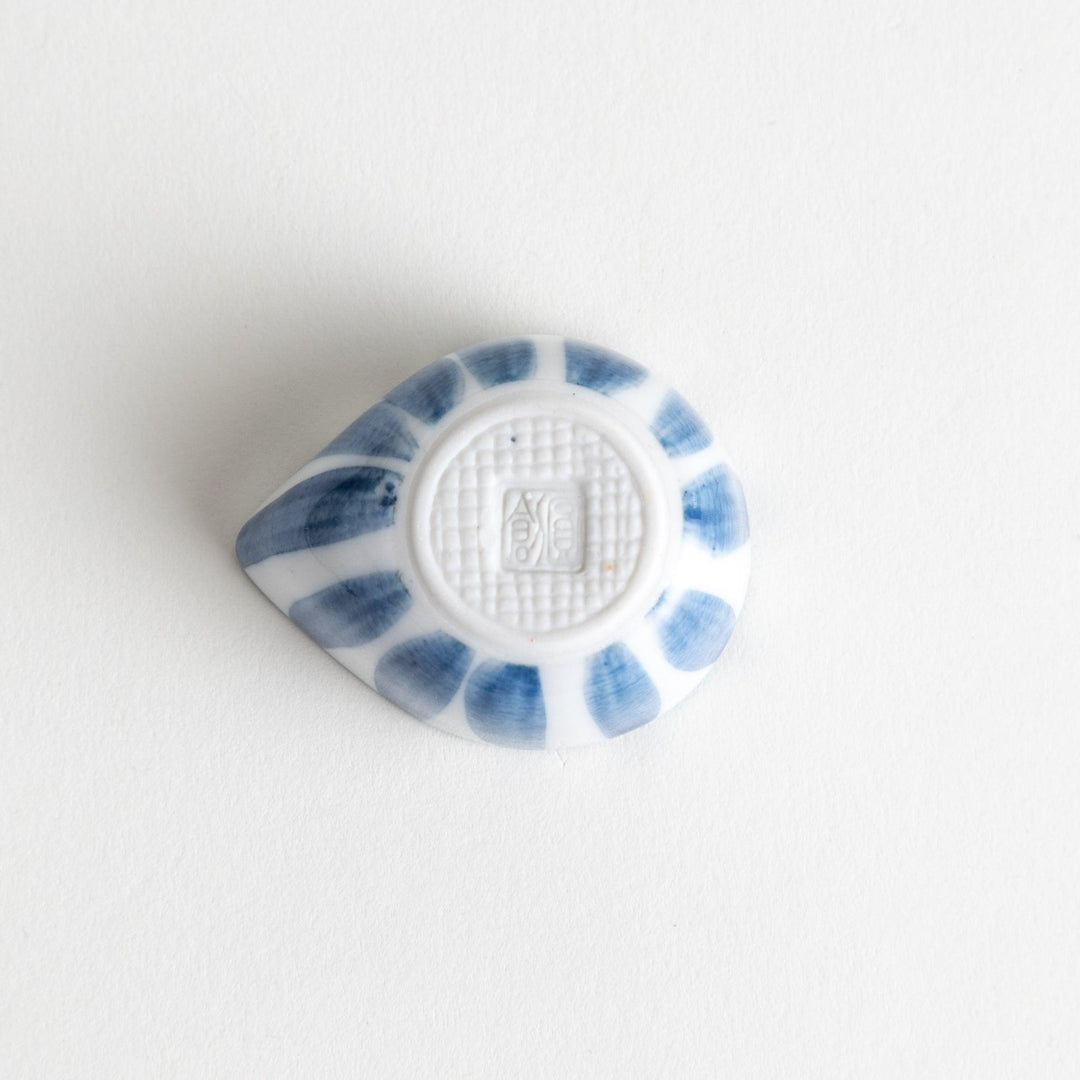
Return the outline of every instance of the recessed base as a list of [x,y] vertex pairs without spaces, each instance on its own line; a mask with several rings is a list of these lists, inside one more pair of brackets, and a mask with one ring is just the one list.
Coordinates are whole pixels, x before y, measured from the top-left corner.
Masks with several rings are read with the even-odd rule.
[[678,511],[669,494],[678,487],[647,428],[614,401],[567,387],[520,387],[488,393],[469,413],[465,409],[424,457],[407,502],[406,521],[415,571],[424,588],[465,636],[487,647],[512,648],[520,658],[572,655],[611,637],[621,621],[641,617],[660,595],[663,567],[682,541]]

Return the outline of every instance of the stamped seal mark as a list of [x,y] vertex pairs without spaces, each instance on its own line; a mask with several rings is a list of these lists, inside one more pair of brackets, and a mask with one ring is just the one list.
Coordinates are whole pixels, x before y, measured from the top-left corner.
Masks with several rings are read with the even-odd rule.
[[568,572],[581,571],[584,561],[584,520],[582,491],[575,484],[556,487],[509,488],[503,495],[502,536],[503,567],[507,570],[559,570]]

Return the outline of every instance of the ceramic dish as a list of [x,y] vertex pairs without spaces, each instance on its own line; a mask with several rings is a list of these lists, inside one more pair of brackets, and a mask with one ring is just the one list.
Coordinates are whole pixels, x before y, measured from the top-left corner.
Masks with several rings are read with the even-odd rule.
[[689,694],[722,652],[744,599],[750,567],[747,517],[740,482],[703,421],[687,402],[634,361],[602,348],[556,337],[528,337],[480,344],[439,359],[402,383],[360,417],[265,503],[242,529],[235,548],[244,569],[266,596],[343,665],[403,710],[448,732],[506,745],[560,748],[616,736],[654,719]]

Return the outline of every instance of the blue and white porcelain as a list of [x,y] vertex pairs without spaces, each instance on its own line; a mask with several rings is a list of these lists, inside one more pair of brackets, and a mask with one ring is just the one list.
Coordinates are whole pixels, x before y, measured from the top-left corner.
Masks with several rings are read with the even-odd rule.
[[264,504],[240,532],[235,550],[247,573],[266,596],[346,668],[410,714],[449,732],[509,746],[562,748],[614,737],[648,722],[676,704],[696,686],[725,647],[744,599],[750,567],[747,516],[740,483],[706,425],[686,400],[634,361],[606,349],[557,337],[535,336],[479,344],[439,359],[399,385],[360,417]]

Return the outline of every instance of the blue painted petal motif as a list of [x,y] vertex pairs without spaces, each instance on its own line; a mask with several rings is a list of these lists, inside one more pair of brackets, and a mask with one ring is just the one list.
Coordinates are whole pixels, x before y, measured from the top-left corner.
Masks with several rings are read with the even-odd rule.
[[502,383],[527,379],[533,375],[536,367],[536,348],[533,342],[527,339],[516,339],[475,346],[457,353],[463,364],[485,389]]
[[566,367],[566,381],[609,395],[626,387],[640,383],[646,377],[646,370],[634,361],[605,349],[579,342],[567,341],[565,345]]
[[588,658],[586,672],[585,701],[592,716],[606,736],[614,737],[647,723],[658,715],[660,708],[660,696],[654,684],[640,663],[628,647],[620,642]]
[[453,359],[445,358],[429,365],[390,391],[385,400],[399,407],[427,424],[434,424],[459,403],[464,391],[464,376],[459,365]]
[[379,661],[374,672],[375,687],[379,693],[419,719],[427,720],[442,711],[455,695],[472,661],[473,653],[471,649],[446,633],[439,631],[432,634],[406,641],[389,650]]
[[664,619],[659,629],[661,643],[665,656],[674,667],[687,671],[699,670],[713,663],[727,644],[735,624],[735,613],[727,603],[717,596],[690,589],[682,597],[672,613]]
[[380,402],[365,412],[326,447],[319,456],[350,453],[389,457],[410,461],[419,445],[417,440],[399,413],[393,406]]
[[700,417],[680,394],[670,390],[661,405],[652,426],[653,432],[671,457],[679,457],[699,451],[709,446],[713,440],[711,434]]
[[372,641],[394,625],[411,604],[411,598],[395,570],[368,574],[342,581],[294,603],[289,610],[289,617],[319,644],[325,648],[352,647]]
[[727,466],[715,466],[694,480],[683,491],[683,511],[685,531],[696,538],[713,552],[732,550],[745,542],[748,537],[747,513],[740,483]]
[[300,482],[254,515],[242,529],[237,539],[236,552],[241,564],[247,567],[270,556],[333,543],[392,526],[398,489],[403,476],[393,471],[367,465],[330,470]]
[[546,717],[538,669],[532,666],[489,662],[480,665],[468,680],[465,692],[466,715],[471,728],[486,741],[505,745],[543,747],[546,728]]

